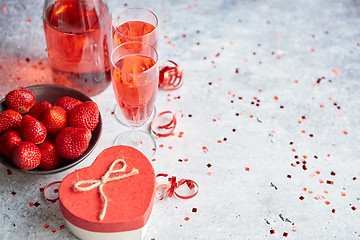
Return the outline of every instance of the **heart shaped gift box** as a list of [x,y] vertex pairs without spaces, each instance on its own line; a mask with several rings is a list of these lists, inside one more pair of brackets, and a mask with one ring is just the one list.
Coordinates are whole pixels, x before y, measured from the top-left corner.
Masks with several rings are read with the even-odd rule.
[[67,228],[76,236],[81,239],[93,240],[98,239],[140,240],[144,235],[148,225],[153,206],[154,199],[155,177],[154,169],[148,159],[140,152],[132,147],[124,146],[115,146],[106,149],[100,153],[91,166],[75,171],[66,176],[62,181],[59,188],[60,209],[64,217]]

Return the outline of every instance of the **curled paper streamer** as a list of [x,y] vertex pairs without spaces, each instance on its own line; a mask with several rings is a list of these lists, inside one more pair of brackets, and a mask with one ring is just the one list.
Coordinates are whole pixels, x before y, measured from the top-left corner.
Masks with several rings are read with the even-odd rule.
[[[167,197],[171,198],[174,195],[181,199],[190,199],[196,196],[198,192],[199,188],[198,184],[194,181],[189,179],[182,179],[178,181],[176,181],[176,177],[172,176],[171,178],[168,178],[169,183],[161,184],[160,184],[156,182],[155,193],[155,198],[161,200],[165,199]],[[180,195],[176,190],[181,186],[183,185],[186,184],[188,188],[193,192],[188,195]],[[166,177],[169,175],[167,174],[161,173],[156,175],[156,178],[161,177]],[[158,195],[156,194],[162,190],[162,194],[160,194],[160,197],[156,196]]]
[[177,115],[180,115],[181,118],[184,115],[180,112],[173,113],[170,111],[164,111],[155,116],[155,117],[152,121],[150,127],[153,134],[159,137],[165,137],[169,136],[173,133],[177,123]]
[[[60,181],[55,181],[53,182],[52,182],[45,187],[44,190],[44,196],[46,200],[52,203],[54,203],[60,198],[58,197],[54,198],[50,198],[48,195],[48,192],[49,188],[56,184],[60,184],[62,182]],[[58,189],[54,189],[56,190],[56,192],[55,190],[56,194]]]
[[183,70],[179,65],[174,62],[170,60],[166,61],[174,66],[165,66],[160,68],[159,75],[159,88],[162,88],[168,90],[173,90],[177,89],[181,86],[183,82],[182,80]]

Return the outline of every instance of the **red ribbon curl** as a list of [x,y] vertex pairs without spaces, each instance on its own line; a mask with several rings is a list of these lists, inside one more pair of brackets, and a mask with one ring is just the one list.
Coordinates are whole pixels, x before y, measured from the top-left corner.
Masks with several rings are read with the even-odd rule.
[[[169,136],[173,133],[177,123],[177,120],[176,115],[179,113],[181,114],[180,117],[183,117],[183,114],[180,112],[177,112],[173,114],[171,111],[164,111],[155,116],[155,117],[152,121],[150,126],[152,133],[159,137],[165,137]],[[167,123],[163,125],[157,126],[157,122],[164,114],[172,114],[172,119]]]
[[[174,195],[181,199],[190,199],[196,196],[198,192],[199,188],[198,184],[194,181],[189,179],[182,179],[177,182],[176,183],[176,178],[177,177],[173,176],[170,178],[168,178],[169,183],[165,184],[160,184],[156,182],[155,193],[155,197],[160,200],[162,200],[167,197],[171,198]],[[181,195],[175,191],[184,184],[185,184],[187,185],[189,189],[195,191],[191,194],[187,195]],[[156,175],[156,178],[161,177],[166,177],[169,175],[167,174],[161,173]],[[160,197],[161,198],[157,197],[156,193],[163,188],[163,192]]]
[[178,65],[174,62],[170,60],[166,61],[168,62],[174,65],[175,66],[165,66],[160,68],[159,75],[159,88],[163,88],[167,90],[173,90],[177,89],[182,86],[183,80],[182,82],[183,69]]
[[[44,190],[44,196],[46,200],[52,203],[55,203],[59,198],[60,197],[52,198],[47,197],[47,192],[50,187],[56,184],[60,184],[62,182],[60,181],[55,181],[53,182],[52,182],[45,187]],[[58,189],[53,190],[57,193],[57,191]]]

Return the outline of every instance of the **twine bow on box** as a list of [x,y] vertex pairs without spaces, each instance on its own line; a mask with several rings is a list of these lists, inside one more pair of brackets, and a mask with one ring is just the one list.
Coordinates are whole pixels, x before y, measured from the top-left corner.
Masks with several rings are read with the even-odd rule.
[[[104,204],[101,212],[99,216],[98,217],[99,220],[103,220],[105,216],[107,207],[107,203],[108,201],[106,195],[104,194],[103,187],[107,182],[115,181],[135,175],[139,173],[138,169],[133,168],[130,172],[120,175],[118,175],[114,177],[110,177],[111,174],[121,173],[125,171],[127,166],[125,160],[121,159],[116,159],[111,165],[107,172],[99,180],[81,180],[74,184],[74,189],[78,191],[83,192],[89,191],[97,187],[100,194],[104,201]],[[122,163],[122,167],[119,169],[114,169],[117,163]],[[80,186],[82,185],[87,185],[85,186]]]

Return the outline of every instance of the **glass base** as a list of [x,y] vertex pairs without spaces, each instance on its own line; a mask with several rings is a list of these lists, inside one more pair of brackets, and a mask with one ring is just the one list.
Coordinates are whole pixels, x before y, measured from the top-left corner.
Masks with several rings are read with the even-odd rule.
[[139,144],[133,141],[133,136],[134,132],[132,130],[121,133],[115,141],[114,145],[124,145],[133,147],[141,152],[150,160],[154,155],[156,151],[156,143],[153,137],[149,134],[143,131],[139,130],[137,131],[138,133],[138,137],[140,140]]
[[[114,111],[116,119],[122,124],[126,126],[131,127],[131,126],[124,118],[122,114],[120,109],[116,103],[116,105]],[[152,121],[154,118],[156,114],[156,107],[154,106],[152,113],[149,118],[145,124],[146,124]]]

